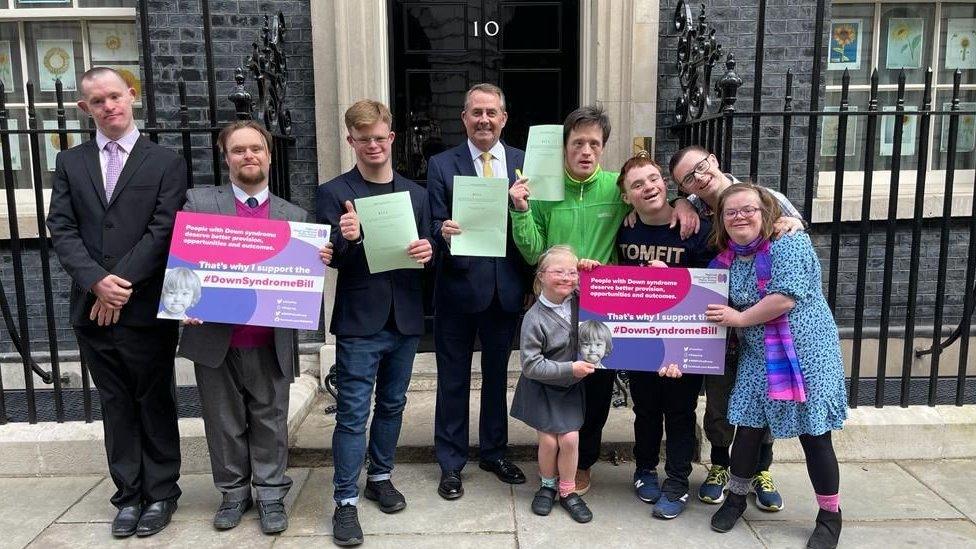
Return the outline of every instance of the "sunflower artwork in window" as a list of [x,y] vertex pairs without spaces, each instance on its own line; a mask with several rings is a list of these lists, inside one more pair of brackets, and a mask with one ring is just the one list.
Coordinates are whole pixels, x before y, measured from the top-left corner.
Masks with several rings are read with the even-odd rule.
[[947,20],[947,35],[945,55],[945,69],[976,69],[976,23],[976,19],[970,18],[953,18]]
[[830,44],[828,59],[827,70],[842,70],[847,69],[856,70],[860,68],[861,62],[861,37],[862,19],[838,19],[831,21]]
[[0,82],[2,82],[6,93],[12,93],[14,86],[11,50],[9,41],[0,41]]
[[919,69],[922,64],[922,55],[924,18],[892,18],[889,22],[886,69]]

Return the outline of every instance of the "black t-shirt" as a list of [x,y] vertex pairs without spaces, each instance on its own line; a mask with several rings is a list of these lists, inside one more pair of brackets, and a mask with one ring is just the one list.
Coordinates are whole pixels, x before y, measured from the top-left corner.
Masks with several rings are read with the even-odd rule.
[[638,218],[634,227],[630,228],[622,225],[618,232],[616,241],[618,261],[619,265],[644,266],[655,260],[663,261],[670,267],[705,268],[717,253],[708,247],[708,238],[712,228],[709,220],[701,218],[699,231],[686,240],[681,240],[679,227],[671,228],[667,225],[646,225]]
[[392,181],[385,183],[377,183],[373,182],[363,179],[363,180],[366,185],[371,196],[375,196],[392,193],[393,189]]

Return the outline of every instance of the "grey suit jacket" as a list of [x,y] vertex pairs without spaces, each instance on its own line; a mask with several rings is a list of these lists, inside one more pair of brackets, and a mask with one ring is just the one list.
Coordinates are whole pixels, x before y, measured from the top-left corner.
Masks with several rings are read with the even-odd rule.
[[[230,342],[234,324],[206,323],[196,326],[184,326],[177,354],[203,366],[215,368],[220,367],[230,347]],[[235,195],[229,184],[220,186],[195,188],[188,191],[184,211],[230,215],[236,215]],[[286,378],[292,379],[300,373],[297,353],[297,335],[295,329],[275,328],[274,333],[275,352],[282,372]],[[303,209],[270,193],[271,208],[270,219],[304,222],[310,221],[307,212]]]

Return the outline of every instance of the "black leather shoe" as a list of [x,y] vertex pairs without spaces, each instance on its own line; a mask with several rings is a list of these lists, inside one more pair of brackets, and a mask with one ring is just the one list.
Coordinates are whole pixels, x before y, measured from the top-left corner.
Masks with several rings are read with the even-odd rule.
[[572,519],[579,523],[586,523],[592,521],[592,514],[588,507],[580,496],[574,492],[565,497],[560,497],[560,505],[569,512]]
[[260,525],[261,529],[264,534],[273,534],[282,532],[288,528],[288,520],[286,511],[282,499],[274,500],[259,500],[257,504],[260,520]]
[[172,515],[177,510],[177,503],[173,500],[165,500],[155,502],[147,506],[139,519],[136,531],[136,535],[140,537],[150,536],[159,532],[165,528],[170,522]]
[[531,504],[531,509],[534,514],[541,516],[548,516],[550,513],[554,503],[557,493],[555,489],[543,486],[535,493],[535,494]]
[[121,538],[128,537],[136,533],[137,527],[142,511],[142,504],[123,507],[118,512],[112,523],[112,535]]
[[442,473],[440,481],[437,490],[439,495],[444,499],[451,500],[460,498],[464,492],[462,484],[460,471],[447,471]]
[[213,526],[219,530],[224,530],[231,529],[239,525],[242,519],[243,514],[252,507],[253,502],[251,498],[247,498],[243,500],[233,502],[223,501],[214,516],[213,521]]
[[382,480],[378,481],[367,481],[363,496],[367,499],[378,502],[381,511],[388,514],[398,512],[406,507],[406,500],[402,493],[397,490],[390,480]]
[[483,460],[479,461],[479,467],[484,470],[494,473],[501,481],[510,484],[521,484],[527,482],[524,473],[512,462],[504,458],[496,460]]
[[725,533],[731,531],[739,519],[746,510],[747,502],[746,496],[729,492],[721,507],[713,514],[710,524],[712,529],[718,532]]

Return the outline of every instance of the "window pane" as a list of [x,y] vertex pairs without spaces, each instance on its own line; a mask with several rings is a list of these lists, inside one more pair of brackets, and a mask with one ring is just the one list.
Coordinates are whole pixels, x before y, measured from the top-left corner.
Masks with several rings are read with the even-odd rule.
[[[908,91],[905,96],[902,137],[901,150],[901,169],[916,169],[918,159],[919,117],[912,114],[908,111],[917,111],[921,102],[922,91]],[[894,132],[896,124],[896,116],[879,116],[878,135],[875,147],[875,168],[881,170],[890,170],[894,152]],[[893,91],[879,92],[879,111],[892,111],[896,109],[897,92]],[[929,146],[926,142],[921,146]]]
[[[964,114],[959,116],[956,150],[956,169],[973,169],[976,165],[976,114]],[[935,148],[932,165],[934,169],[945,169],[948,153],[949,115],[933,116],[933,124],[935,135]],[[972,90],[961,91],[959,111],[976,111],[976,91]],[[951,90],[941,90],[933,109],[949,111],[951,107]]]
[[[52,175],[55,168],[55,158],[61,150],[61,143],[56,108],[38,108],[37,112],[39,128],[46,132],[38,136],[42,183],[45,188],[50,188]],[[75,107],[66,108],[66,129],[68,130],[66,148],[71,148],[89,139],[89,133],[77,131],[88,126],[88,117],[84,112]]]
[[7,103],[24,103],[24,87],[19,38],[17,24],[12,22],[7,23],[0,23],[0,79],[3,83],[5,91],[5,99]]
[[139,64],[139,55],[135,21],[110,21],[108,22],[90,22],[88,26],[90,55],[92,66],[103,65],[112,65],[122,63]]
[[906,83],[923,83],[925,70],[932,65],[932,56],[934,29],[934,4],[891,4],[882,6],[878,67],[881,84],[896,83],[901,69],[905,71]]
[[[28,151],[28,141],[26,135],[9,134],[9,138],[12,173],[14,180],[14,189],[31,189],[30,167],[31,163]],[[22,109],[10,109],[11,118],[8,119],[8,129],[13,130],[26,129],[26,111]],[[2,159],[0,157],[0,189],[5,189],[7,176],[3,168]]]
[[[856,171],[863,170],[866,129],[866,116],[860,116],[852,115],[847,117],[847,131],[845,145],[845,156],[844,165],[845,171]],[[839,116],[832,116],[821,119],[821,135],[818,152],[822,155],[820,171],[834,171],[836,167],[835,161],[838,150]],[[869,96],[868,92],[851,92],[849,96],[849,112],[863,112],[867,110],[867,104]],[[834,112],[839,111],[840,93],[830,92],[825,97],[827,104],[823,110]]]
[[135,8],[138,0],[79,0],[78,5],[80,7],[128,7]]
[[873,19],[875,10],[874,4],[848,4],[834,3],[832,7],[832,18],[829,29],[829,41],[826,71],[826,84],[831,85],[840,85],[844,69],[850,70],[852,84],[869,83],[873,63],[872,50],[874,31]]
[[71,0],[16,0],[15,5],[19,8],[62,8],[71,6]]
[[63,86],[65,103],[73,103],[77,95],[77,85],[81,75],[85,71],[81,35],[81,27],[79,22],[46,21],[25,24],[29,78],[37,87],[38,93],[37,102],[55,102],[55,79],[60,78]]
[[952,84],[954,70],[961,69],[962,84],[976,83],[976,4],[943,4],[939,58],[938,68],[940,72],[938,81],[943,84]]

